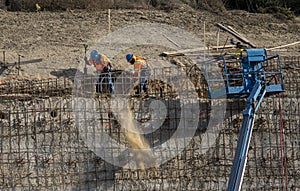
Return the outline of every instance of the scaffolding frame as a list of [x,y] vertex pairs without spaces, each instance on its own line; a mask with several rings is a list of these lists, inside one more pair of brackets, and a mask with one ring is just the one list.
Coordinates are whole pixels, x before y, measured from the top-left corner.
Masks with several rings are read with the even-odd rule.
[[[210,102],[206,99],[207,95],[205,79],[200,75],[194,75],[195,81],[202,86],[198,90],[200,112],[199,117],[199,124],[194,136],[181,153],[164,164],[160,165],[158,169],[132,170],[114,166],[93,153],[83,142],[77,129],[72,111],[72,95],[74,87],[73,78],[46,78],[42,79],[22,77],[1,81],[0,88],[1,93],[0,102],[0,189],[47,190],[146,190],[226,190],[231,167],[236,145],[236,141],[241,123],[241,112],[246,104],[244,99],[227,100],[226,116],[220,127],[215,144],[204,153],[199,151],[210,115]],[[280,94],[280,98],[276,95],[266,98],[262,104],[256,117],[243,184],[243,190],[295,190],[300,189],[298,182],[300,178],[300,114],[300,78],[299,74],[300,62],[300,57],[283,57],[282,61],[286,91]],[[162,128],[145,137],[153,144],[165,141],[173,132],[180,119],[177,113],[180,109],[178,102],[178,96],[172,87],[166,83],[157,84],[158,80],[153,80],[152,93],[155,99],[163,100],[169,112]],[[105,130],[112,137],[120,142],[127,144],[122,135],[119,122],[105,110],[98,110],[99,120],[109,125]],[[131,103],[134,112],[139,114],[141,100],[145,107],[152,100],[143,100],[143,98],[132,98]],[[104,100],[108,98],[95,95],[95,101],[101,106]],[[154,76],[164,74],[169,68],[154,70]],[[91,78],[88,82],[92,84],[96,80]],[[196,74],[200,71],[192,71]]]

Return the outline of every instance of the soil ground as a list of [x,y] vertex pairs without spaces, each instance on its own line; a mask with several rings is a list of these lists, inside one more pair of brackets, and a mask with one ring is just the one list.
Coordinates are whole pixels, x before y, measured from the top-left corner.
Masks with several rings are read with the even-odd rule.
[[[83,43],[92,46],[101,38],[105,36],[108,32],[107,15],[107,10],[93,12],[78,10],[69,10],[65,12],[8,12],[4,10],[0,10],[0,18],[1,22],[0,29],[0,49],[6,51],[6,62],[12,63],[17,62],[19,54],[21,61],[25,61],[38,58],[43,58],[42,62],[27,64],[21,67],[20,74],[28,76],[47,76],[72,75],[82,60],[84,53]],[[141,23],[163,23],[184,29],[194,34],[201,39],[204,39],[203,28],[205,22],[205,29],[206,33],[205,38],[206,44],[212,46],[216,45],[216,36],[219,29],[216,25],[218,23],[231,26],[241,34],[259,47],[268,48],[295,42],[300,40],[300,17],[290,20],[285,20],[279,19],[272,15],[266,14],[254,14],[243,11],[235,10],[217,14],[205,11],[197,11],[187,6],[178,5],[176,8],[168,11],[156,10],[111,10],[111,31],[115,31],[124,27]],[[220,45],[229,44],[229,39],[233,37],[226,32],[221,31],[220,36]],[[281,54],[299,54],[300,45],[286,47],[287,52],[278,52]],[[115,69],[121,69],[129,67],[124,59],[115,60],[111,58],[114,62]],[[16,74],[16,71],[8,70],[1,71],[0,77],[3,78]],[[156,56],[165,49],[158,50],[147,50],[147,56],[154,55]]]
[[[27,143],[32,143],[29,147],[34,151],[26,156],[28,164],[15,168],[13,163],[8,162],[0,168],[9,170],[1,170],[3,182],[0,183],[4,188],[21,187],[37,188],[41,190],[55,189],[57,185],[70,185],[73,190],[90,190],[91,186],[114,188],[116,190],[126,190],[126,185],[130,186],[139,183],[136,190],[145,190],[153,185],[154,190],[174,190],[180,188],[189,190],[198,186],[199,190],[222,190],[226,183],[233,156],[233,150],[236,146],[237,133],[241,123],[241,119],[239,115],[230,112],[232,118],[225,121],[226,126],[216,144],[218,145],[205,156],[199,154],[199,149],[200,136],[196,136],[194,140],[183,154],[174,159],[154,173],[138,173],[116,169],[107,163],[100,160],[86,148],[81,145],[75,132],[68,108],[70,102],[69,98],[62,96],[62,98],[51,98],[45,101],[39,99],[34,100],[41,103],[28,102],[22,105],[15,101],[16,106],[8,106],[17,110],[11,116],[24,121],[29,120],[34,121],[40,108],[53,108],[59,105],[67,108],[61,108],[61,118],[54,119],[47,109],[41,110],[41,115],[49,125],[43,126],[45,133],[37,133],[35,129],[31,128],[33,136],[22,140],[24,145],[17,147],[18,140],[11,144],[3,144],[11,148],[20,148],[18,152],[7,151],[7,158],[11,160],[19,159],[16,153],[20,153],[21,148],[28,148]],[[92,47],[98,40],[107,34],[107,11],[90,12],[79,10],[71,10],[64,12],[7,12],[2,10],[0,14],[1,25],[0,48],[6,52],[6,61],[10,63],[17,62],[18,54],[22,55],[21,62],[42,57],[42,62],[26,64],[21,66],[20,74],[28,76],[51,76],[56,77],[74,74],[84,55],[83,44],[88,44]],[[217,14],[204,11],[196,11],[186,6],[180,6],[170,11],[146,10],[111,10],[111,31],[115,31],[127,26],[142,23],[163,23],[184,29],[203,39],[203,29],[205,21],[206,43],[210,45],[216,45],[217,22],[231,26],[242,34],[259,47],[268,48],[299,41],[300,17],[290,20],[282,20],[266,14],[252,14],[242,11],[230,11]],[[278,145],[279,129],[275,100],[270,98],[263,103],[264,110],[257,117],[263,122],[255,128],[253,143],[257,149],[251,149],[245,183],[249,188],[263,186],[264,190],[279,189],[278,176],[280,169],[276,165],[280,166],[280,161],[273,158],[278,152],[277,148],[270,147],[264,145]],[[290,140],[297,140],[299,119],[297,116],[297,99],[285,97],[283,110],[294,111],[296,115],[284,114],[284,118]],[[293,152],[289,152],[287,161],[297,161],[289,165],[289,184],[291,188],[298,187],[296,182],[299,178],[299,154],[294,154],[294,150],[299,148],[292,143],[288,142],[289,148],[293,148]],[[147,57],[157,57],[166,48],[160,47],[143,47],[136,51]],[[130,66],[124,59],[125,54],[112,59],[115,69],[125,69]],[[286,84],[293,84],[289,89],[295,88],[292,93],[298,95],[298,70],[287,74],[288,78],[295,81]],[[300,45],[296,45],[279,54],[286,55],[299,55]],[[7,68],[1,71],[0,78],[6,78],[16,75],[16,69]],[[38,151],[42,147],[35,143],[50,145],[48,150],[53,160],[42,157],[48,155],[46,151]],[[224,32],[220,33],[220,44],[224,44],[231,36]],[[237,102],[236,109],[231,109],[239,113],[244,103]],[[33,116],[19,115],[18,111],[30,111]],[[28,132],[27,127],[15,132],[16,138],[24,131]],[[3,127],[10,127],[9,123],[5,124],[5,113],[2,113]],[[38,168],[29,161],[36,159],[37,164],[46,165]],[[174,119],[178,119],[175,106],[171,113]],[[201,113],[200,118],[204,121],[209,117]],[[62,152],[62,148],[68,148],[68,155]],[[46,175],[41,178],[34,173]],[[4,135],[12,132],[5,129]],[[203,109],[208,109],[207,105],[203,103]],[[4,143],[12,141],[6,137]],[[39,121],[41,128],[44,121]],[[29,107],[24,110],[23,105]]]

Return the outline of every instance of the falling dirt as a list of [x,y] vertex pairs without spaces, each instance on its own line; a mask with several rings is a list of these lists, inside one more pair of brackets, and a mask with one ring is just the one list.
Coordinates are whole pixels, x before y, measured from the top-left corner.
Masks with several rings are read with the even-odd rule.
[[121,127],[124,131],[125,136],[131,149],[132,149],[132,153],[134,156],[137,168],[144,170],[147,168],[155,166],[155,158],[148,143],[139,130],[137,126],[134,122],[134,116],[132,112],[128,107],[126,111],[126,109],[121,112],[121,116],[122,116],[120,121],[121,125]]

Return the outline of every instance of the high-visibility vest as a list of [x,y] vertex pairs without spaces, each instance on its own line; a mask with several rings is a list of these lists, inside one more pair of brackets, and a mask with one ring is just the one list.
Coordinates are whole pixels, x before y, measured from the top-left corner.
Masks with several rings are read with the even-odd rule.
[[235,52],[237,60],[238,59],[240,59],[240,57],[241,53],[245,50],[241,48],[239,50],[238,48]]
[[103,71],[106,66],[108,70],[109,73],[111,69],[111,63],[109,59],[104,55],[101,55],[102,60],[101,61],[100,63],[96,63],[96,62],[92,60],[92,58],[89,59],[90,63],[94,65],[95,66],[97,71],[98,71],[105,72]]
[[148,68],[148,64],[147,63],[142,57],[136,56],[135,62],[134,65],[134,77],[138,77],[143,69],[147,69]]

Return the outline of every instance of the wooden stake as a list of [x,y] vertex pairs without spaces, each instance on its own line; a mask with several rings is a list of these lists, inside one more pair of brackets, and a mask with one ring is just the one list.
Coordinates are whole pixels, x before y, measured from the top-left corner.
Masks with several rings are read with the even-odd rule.
[[111,11],[112,10],[108,9],[108,35],[110,33],[111,29],[111,18],[110,13],[111,15]]
[[206,47],[206,34],[205,29],[206,31],[205,26],[205,20],[204,23],[204,27],[203,31],[204,41],[204,47]]
[[[201,48],[187,49],[186,49],[174,51],[165,52],[161,53],[161,56],[177,56],[187,54],[185,53],[198,52],[206,51],[209,49],[206,47],[199,47]],[[210,50],[223,49],[231,49],[235,47],[235,45],[226,45],[226,44],[225,42],[224,46],[213,46],[209,47]]]
[[19,53],[18,58],[18,63],[17,70],[18,72],[17,73],[19,77],[20,65],[20,61],[21,55]]
[[285,47],[294,45],[299,44],[300,44],[300,41],[299,41],[292,43],[288,44],[275,47],[266,49],[266,50],[270,50],[279,49]]
[[[206,36],[205,29],[206,31],[205,26],[205,20],[204,23],[204,27],[203,31],[204,41],[204,48],[206,48]],[[204,53],[204,55],[204,61],[206,58]]]
[[[220,29],[218,29],[217,34],[217,47],[219,46],[219,42],[220,34]],[[217,49],[218,52],[218,48]]]
[[5,65],[5,51],[3,51],[3,62]]
[[164,37],[178,47],[182,47],[181,46],[170,38],[164,34],[163,35]]

